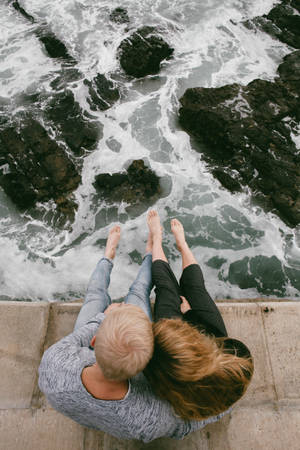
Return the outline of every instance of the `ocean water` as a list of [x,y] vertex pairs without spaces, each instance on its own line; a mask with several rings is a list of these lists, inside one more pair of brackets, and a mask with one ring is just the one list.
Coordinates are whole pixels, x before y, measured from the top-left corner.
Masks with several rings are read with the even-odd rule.
[[[71,300],[83,297],[89,277],[103,251],[108,230],[115,223],[121,224],[122,235],[112,274],[110,292],[114,299],[125,295],[138,270],[147,237],[146,215],[149,205],[130,209],[125,203],[109,205],[96,193],[93,183],[95,174],[120,171],[130,160],[144,158],[163,180],[164,196],[153,205],[159,212],[164,228],[164,246],[174,272],[180,276],[180,258],[170,231],[170,219],[176,217],[183,222],[188,240],[203,270],[207,288],[213,298],[245,298],[263,296],[300,298],[300,230],[290,228],[277,217],[252,204],[249,193],[230,194],[213,178],[199,151],[178,124],[179,99],[187,88],[196,86],[215,87],[234,82],[245,84],[256,78],[274,79],[278,65],[292,49],[260,32],[255,33],[243,27],[240,21],[267,13],[276,2],[269,0],[143,0],[106,1],[82,0],[20,0],[20,4],[39,21],[47,23],[51,29],[66,45],[70,54],[78,61],[77,67],[89,79],[102,72],[121,83],[121,100],[105,112],[93,112],[103,127],[103,138],[99,141],[97,149],[84,158],[81,184],[75,194],[79,206],[73,226],[58,230],[53,220],[53,204],[38,205],[37,211],[20,213],[0,188],[0,299],[43,300]],[[10,1],[1,1],[0,6],[0,109],[13,113],[30,107],[22,99],[25,93],[51,92],[50,83],[61,71],[61,64],[47,56],[34,33],[34,26],[9,6]],[[136,28],[144,25],[154,25],[160,28],[166,41],[175,49],[174,58],[164,62],[158,75],[132,80],[122,74],[116,54],[120,42]],[[128,32],[125,25],[118,25],[108,21],[111,10],[119,6],[126,7],[131,20]],[[83,108],[89,112],[86,88],[80,83],[73,83],[70,87]],[[299,145],[299,136],[293,136]]]

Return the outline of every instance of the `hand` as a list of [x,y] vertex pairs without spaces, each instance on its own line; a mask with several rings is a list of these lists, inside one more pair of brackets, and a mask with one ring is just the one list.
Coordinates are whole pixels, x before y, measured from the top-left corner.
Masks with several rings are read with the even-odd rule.
[[112,303],[105,309],[104,314],[107,314],[116,308],[120,307],[123,304],[121,303]]
[[189,310],[191,310],[191,307],[189,303],[184,296],[180,296],[180,297],[182,301],[181,306],[180,304],[180,308],[183,315],[184,314]]

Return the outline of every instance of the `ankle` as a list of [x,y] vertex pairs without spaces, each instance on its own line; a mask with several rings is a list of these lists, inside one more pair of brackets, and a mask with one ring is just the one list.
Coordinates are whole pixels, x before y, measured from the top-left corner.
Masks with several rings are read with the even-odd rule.
[[157,231],[152,234],[152,241],[154,245],[154,242],[162,242],[162,231],[160,230]]
[[114,250],[112,249],[108,249],[110,250],[105,250],[104,257],[108,259],[112,259],[110,260],[114,259],[115,255],[115,248]]
[[186,241],[184,240],[183,240],[178,243],[177,241],[176,243],[177,247],[180,252],[181,253],[185,253],[190,251],[190,250]]

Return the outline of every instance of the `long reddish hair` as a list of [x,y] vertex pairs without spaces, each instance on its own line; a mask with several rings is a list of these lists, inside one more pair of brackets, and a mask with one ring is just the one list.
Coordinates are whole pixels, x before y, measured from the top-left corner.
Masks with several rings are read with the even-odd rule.
[[226,339],[210,337],[200,332],[195,328],[180,319],[162,319],[153,325],[154,339],[154,353],[144,372],[156,394],[171,403],[176,413],[184,419],[201,419],[218,414],[226,410],[244,394],[250,382],[254,370],[253,361],[249,351],[245,345],[238,341],[246,350],[246,357],[240,357],[235,350],[226,348]]

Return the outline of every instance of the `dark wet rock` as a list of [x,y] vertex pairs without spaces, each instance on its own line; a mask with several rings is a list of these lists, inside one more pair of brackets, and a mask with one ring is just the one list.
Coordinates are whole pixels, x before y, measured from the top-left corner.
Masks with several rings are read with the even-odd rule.
[[74,222],[75,217],[75,213],[78,208],[78,206],[73,196],[72,195],[70,196],[62,195],[60,196],[55,198],[55,204],[56,202],[57,211],[63,216],[60,216],[57,220],[57,224],[60,226],[64,226],[66,217],[70,222]]
[[225,172],[224,169],[217,168],[212,170],[214,177],[218,179],[222,185],[223,186],[232,192],[238,192],[242,190],[242,188],[240,182],[233,177],[233,176],[228,173]]
[[8,173],[4,175],[0,175],[0,184],[7,196],[21,209],[26,209],[33,206],[37,201],[37,196],[34,188],[32,184],[28,185],[28,178],[22,174],[16,173]]
[[285,273],[288,278],[289,282],[289,284],[295,288],[300,294],[300,270],[299,270],[295,268],[285,267]]
[[2,110],[0,110],[0,130],[4,128],[5,126],[5,125],[9,124],[10,118],[2,113]]
[[34,23],[36,22],[34,18],[34,17],[27,13],[23,7],[22,8],[18,1],[18,0],[14,1],[12,3],[13,8],[17,11],[26,19],[32,23]]
[[122,146],[120,142],[119,142],[115,139],[112,137],[111,137],[105,141],[106,144],[108,148],[112,151],[116,153],[119,153],[120,151]]
[[32,207],[38,202],[44,202],[52,199],[56,202],[58,210],[66,214],[71,218],[74,214],[76,206],[70,195],[79,185],[81,178],[74,164],[65,152],[55,141],[50,138],[42,125],[35,119],[27,115],[23,117],[19,125],[12,124],[0,131],[0,163],[6,165],[6,170],[1,169],[0,184],[6,193],[19,208],[23,210]]
[[281,296],[285,294],[285,287],[287,280],[282,263],[275,256],[269,257],[260,255],[252,258],[246,257],[240,260],[230,264],[228,275],[229,276],[224,279],[232,284],[238,285],[242,289],[256,288],[261,294],[267,295],[274,294]]
[[89,96],[87,100],[92,110],[106,110],[112,106],[120,97],[119,91],[116,85],[113,81],[108,79],[102,74],[97,74],[91,81],[87,80],[84,80],[84,84],[88,86]]
[[85,150],[94,150],[101,135],[100,124],[85,118],[79,104],[75,100],[73,93],[69,90],[54,95],[49,102],[45,110],[46,117],[50,120],[52,125],[58,132],[62,138],[73,152],[77,155],[83,154]]
[[158,35],[158,31],[153,27],[146,26],[139,29],[129,37],[122,42],[119,47],[118,52],[121,66],[127,74],[136,77],[143,77],[147,75],[159,73],[160,65],[162,61],[171,57],[174,50]]
[[269,257],[261,255],[253,257],[246,257],[241,260],[236,261],[230,264],[228,276],[224,277],[221,273],[219,278],[223,280],[237,285],[242,289],[247,289],[256,288],[258,292],[264,295],[276,295],[280,297],[286,295],[286,287],[289,285],[298,291],[300,288],[300,270],[299,270],[285,266],[275,256]]
[[111,21],[112,21],[119,24],[129,23],[130,21],[127,10],[126,9],[121,7],[117,7],[111,12],[109,17]]
[[[289,89],[290,91],[294,91],[297,96],[300,92],[300,49],[284,57],[283,62],[279,65],[278,70],[281,79],[284,83]],[[298,121],[300,118],[299,101],[298,103],[298,108],[296,112],[295,110],[295,115]]]
[[300,5],[299,0],[284,0],[279,4],[278,4],[266,15],[256,17],[243,23],[247,28],[252,29],[258,28],[285,43],[295,48],[300,49],[300,17],[298,13],[300,12]]
[[143,256],[136,250],[134,250],[128,254],[131,260],[135,263],[141,265],[143,258]]
[[[52,58],[57,58],[73,64],[77,64],[73,57],[69,54],[66,46],[49,28],[47,24],[42,24],[33,31],[43,45],[45,49],[48,56]],[[18,0],[12,2],[12,7],[18,12],[27,20],[32,23],[38,23],[38,21],[23,8],[20,4]]]
[[215,257],[210,258],[205,264],[209,267],[216,269],[220,269],[222,266],[227,260],[223,258],[217,256],[213,256]]
[[47,26],[41,26],[36,30],[36,34],[42,44],[43,44],[47,54],[51,58],[58,59],[62,59],[69,62],[76,64],[76,62],[73,58],[69,53],[65,44],[59,39],[56,36],[51,30],[49,30]]
[[54,90],[59,91],[65,89],[67,85],[72,83],[76,84],[76,83],[84,78],[84,75],[77,69],[73,67],[69,67],[65,66],[58,71],[56,78],[55,78],[51,81],[50,85]]
[[124,172],[112,174],[100,174],[96,176],[94,185],[99,193],[107,200],[111,202],[119,202],[123,201],[131,205],[144,202],[155,201],[160,193],[159,177],[149,168],[145,164],[143,160],[134,160]]
[[245,86],[234,84],[216,88],[196,88],[188,89],[180,100],[182,106],[180,110],[180,123],[187,132],[205,142],[207,149],[204,154],[215,175],[224,186],[233,192],[239,190],[241,186],[249,186],[255,199],[268,210],[272,209],[289,224],[294,226],[300,223],[300,155],[291,136],[291,128],[300,117],[299,88],[299,72],[300,52],[297,51],[285,58],[278,71],[282,77],[273,82],[257,79]]

